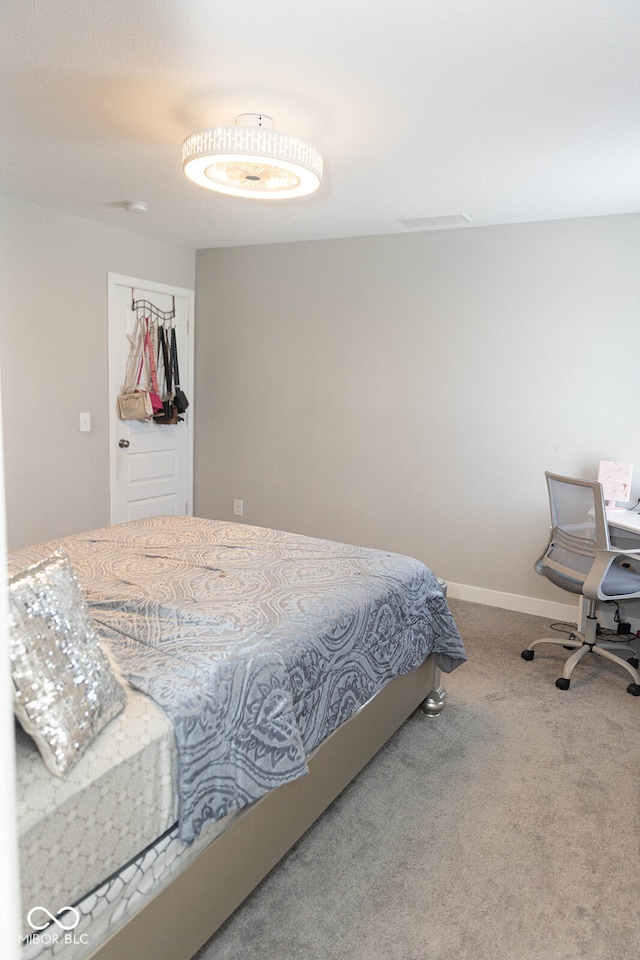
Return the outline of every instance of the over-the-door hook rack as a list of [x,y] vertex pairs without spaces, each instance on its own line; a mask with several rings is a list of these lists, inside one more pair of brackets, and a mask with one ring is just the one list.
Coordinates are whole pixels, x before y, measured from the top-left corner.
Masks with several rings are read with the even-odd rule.
[[146,299],[138,300],[134,300],[134,292],[132,288],[132,303],[131,307],[132,311],[140,311],[148,316],[152,316],[163,322],[170,321],[175,318],[175,296],[172,296],[172,309],[169,311],[162,311],[155,305]]

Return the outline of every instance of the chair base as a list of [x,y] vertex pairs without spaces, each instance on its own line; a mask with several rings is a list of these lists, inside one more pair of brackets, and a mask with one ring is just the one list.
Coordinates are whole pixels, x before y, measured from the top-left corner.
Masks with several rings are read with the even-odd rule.
[[[589,653],[594,653],[622,667],[631,675],[633,682],[628,685],[627,692],[633,696],[640,696],[640,675],[638,671],[639,661],[633,649],[626,643],[596,639],[596,619],[588,617],[584,634],[573,632],[568,639],[542,638],[531,643],[521,654],[522,659],[529,661],[534,658],[535,647],[542,643],[556,645],[575,650],[565,662],[562,676],[556,682],[556,686],[560,689],[565,690],[569,689],[573,671],[582,658]],[[622,651],[633,654],[629,659],[613,654],[613,650]]]

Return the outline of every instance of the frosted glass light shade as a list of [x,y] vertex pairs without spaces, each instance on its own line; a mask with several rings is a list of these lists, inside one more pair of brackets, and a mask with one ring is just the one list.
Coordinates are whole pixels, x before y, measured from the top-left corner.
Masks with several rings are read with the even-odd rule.
[[323,157],[313,146],[297,138],[263,126],[236,125],[231,127],[218,127],[192,134],[183,143],[183,170],[187,177],[200,186],[234,196],[256,199],[274,199],[302,197],[317,190],[321,182],[323,167]]

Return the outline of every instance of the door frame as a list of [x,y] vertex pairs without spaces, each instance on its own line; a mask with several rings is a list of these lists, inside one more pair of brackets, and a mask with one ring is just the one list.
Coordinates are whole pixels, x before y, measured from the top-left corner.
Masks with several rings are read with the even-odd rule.
[[121,340],[122,332],[119,308],[116,298],[116,289],[122,286],[172,296],[184,297],[187,301],[187,320],[188,348],[186,357],[180,356],[180,368],[186,367],[190,402],[189,415],[184,425],[187,431],[186,515],[193,514],[194,462],[194,434],[193,399],[195,383],[194,378],[194,337],[195,331],[194,290],[108,272],[108,379],[109,411],[109,465],[110,523],[114,522],[116,499],[116,450],[120,422],[117,411],[117,397],[121,389],[124,372],[121,368],[122,344]]

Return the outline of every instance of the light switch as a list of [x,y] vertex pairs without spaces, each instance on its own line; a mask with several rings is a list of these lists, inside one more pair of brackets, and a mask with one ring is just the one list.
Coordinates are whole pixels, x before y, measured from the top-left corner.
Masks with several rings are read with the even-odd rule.
[[89,412],[80,413],[79,420],[79,428],[81,432],[89,432],[91,429],[91,417]]

